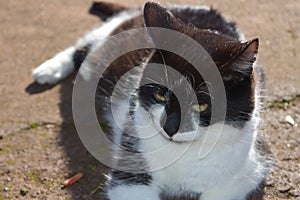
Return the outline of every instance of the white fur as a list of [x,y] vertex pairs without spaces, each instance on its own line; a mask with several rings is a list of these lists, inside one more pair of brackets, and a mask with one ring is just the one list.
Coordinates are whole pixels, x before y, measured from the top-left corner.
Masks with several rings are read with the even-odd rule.
[[[201,200],[221,200],[244,199],[247,194],[256,188],[258,184],[262,181],[266,173],[265,166],[259,164],[254,143],[256,138],[257,118],[253,117],[242,129],[235,128],[229,125],[215,124],[210,126],[211,132],[217,132],[223,127],[221,135],[215,134],[220,138],[211,138],[203,142],[204,136],[193,142],[169,142],[164,134],[157,134],[153,137],[146,140],[141,140],[140,151],[143,152],[149,166],[149,170],[153,178],[152,187],[156,188],[160,188],[176,195],[179,190],[192,191],[202,193]],[[140,127],[137,133],[153,135],[154,132],[158,132],[158,128],[153,125],[149,127]],[[204,157],[199,156],[203,147],[211,151]],[[143,108],[139,107],[138,110],[136,118],[143,118]],[[152,153],[156,151],[160,151],[157,153]],[[205,129],[200,130],[205,132]]]
[[123,185],[112,188],[111,190],[109,190],[107,197],[108,196],[110,200],[160,200],[158,191],[151,187],[144,185]]
[[112,105],[112,117],[110,121],[114,121],[115,122],[115,126],[111,127],[113,128],[113,140],[114,144],[120,147],[121,143],[122,135],[122,131],[124,127],[125,122],[126,123],[129,110],[128,101],[126,101],[122,100],[124,101],[119,101],[118,104],[114,103]]
[[[256,131],[258,123],[258,119],[255,114],[256,109],[251,120],[241,129],[233,127],[229,125],[215,124],[210,126],[210,132],[218,132],[222,127],[222,134],[217,135],[220,138],[214,138],[204,141],[205,136],[189,142],[177,142],[171,141],[167,138],[167,134],[162,134],[162,129],[153,117],[162,115],[163,110],[159,107],[154,107],[150,113],[153,119],[149,119],[149,113],[141,106],[137,103],[137,108],[135,114],[135,118],[140,126],[137,126],[137,132],[141,143],[139,148],[147,162],[152,179],[150,186],[142,185],[121,185],[114,187],[108,191],[108,197],[112,200],[133,199],[131,200],[150,199],[158,199],[159,194],[163,191],[176,196],[181,191],[190,191],[202,193],[201,200],[230,200],[235,199],[242,200],[250,192],[256,189],[257,185],[262,181],[266,173],[266,168],[258,162],[255,145],[256,135]],[[204,157],[199,156],[203,147],[212,150]],[[119,107],[120,114],[127,113],[129,108],[123,107]],[[127,120],[122,117],[116,120]],[[205,132],[207,130],[202,127],[201,131]],[[216,144],[210,142],[216,140]]]
[[[82,42],[84,45],[87,41],[89,43],[87,44],[92,44],[92,48],[96,48],[94,47],[100,48],[101,44],[105,41],[116,28],[124,22],[133,18],[137,15],[140,14],[140,11],[124,11],[110,19],[109,21],[105,23],[100,27],[96,29],[87,35],[83,40],[79,40],[77,45],[82,47]],[[80,68],[79,72],[83,79],[87,81],[90,80],[93,73],[92,69],[87,65],[88,66],[84,65]]]
[[124,11],[118,14],[119,15],[114,16],[107,21],[99,27],[95,29],[90,32],[83,38],[78,40],[76,46],[79,47],[83,47],[87,44],[91,44],[94,46],[99,44],[99,42],[103,42],[116,28],[124,22],[131,19],[141,12],[133,11]]

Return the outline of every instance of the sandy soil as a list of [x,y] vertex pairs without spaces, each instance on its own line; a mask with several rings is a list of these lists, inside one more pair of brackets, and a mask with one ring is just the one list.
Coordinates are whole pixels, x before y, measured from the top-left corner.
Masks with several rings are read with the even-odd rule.
[[[0,46],[0,152],[0,199],[101,199],[101,189],[107,168],[99,163],[85,150],[78,137],[72,120],[71,107],[71,95],[74,76],[53,87],[40,86],[32,82],[30,75],[32,70],[42,62],[70,45],[88,30],[100,23],[98,19],[86,13],[92,1],[73,0],[69,1],[51,0],[14,0],[0,1],[0,25],[1,29]],[[230,19],[235,21],[248,38],[260,37],[259,62],[263,65],[266,75],[266,107],[263,115],[264,123],[262,127],[262,133],[270,147],[274,161],[274,166],[268,177],[265,200],[282,199],[300,199],[300,66],[300,33],[300,3],[296,0],[283,1],[279,0],[268,1],[254,0],[250,1],[238,0],[213,1],[195,0],[189,0],[185,3],[210,5],[219,10]],[[85,173],[80,181],[65,189],[61,188],[61,181],[79,172]],[[134,6],[141,6],[145,2],[129,0],[123,5]],[[289,114],[298,126],[287,123],[285,119]],[[175,3],[184,3],[183,0],[176,0]]]

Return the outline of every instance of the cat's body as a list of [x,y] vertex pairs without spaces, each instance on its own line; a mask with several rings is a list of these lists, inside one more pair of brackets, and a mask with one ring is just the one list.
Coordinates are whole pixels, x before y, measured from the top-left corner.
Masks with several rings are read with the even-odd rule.
[[[210,55],[219,69],[224,82],[225,90],[227,97],[227,111],[223,121],[211,121],[211,103],[214,99],[208,95],[208,87],[202,77],[190,70],[190,64],[168,52],[164,51],[151,50],[139,51],[138,59],[132,59],[136,56],[130,53],[120,58],[111,65],[111,70],[106,71],[97,91],[99,96],[98,102],[96,94],[96,107],[102,104],[103,96],[110,97],[117,80],[127,71],[136,65],[144,63],[137,72],[138,76],[132,86],[137,89],[134,94],[129,94],[128,98],[134,96],[133,100],[126,101],[126,97],[117,101],[114,112],[119,113],[117,121],[121,122],[121,136],[115,137],[117,130],[112,127],[111,133],[114,142],[122,146],[129,151],[142,153],[141,160],[146,167],[143,173],[136,173],[113,170],[106,188],[107,199],[112,200],[130,199],[135,200],[186,199],[209,200],[233,200],[262,199],[261,187],[266,174],[267,162],[258,147],[259,103],[261,72],[255,62],[258,45],[258,39],[244,42],[244,38],[234,24],[225,20],[221,15],[214,10],[203,7],[181,6],[168,6],[171,12],[153,3],[147,3],[144,9],[144,17],[141,10],[127,10],[120,6],[101,3],[94,6],[91,12],[105,19],[114,14],[111,19],[79,41],[75,47],[71,47],[39,66],[33,73],[33,78],[40,83],[55,83],[64,78],[81,65],[87,54],[94,48],[101,48],[101,44],[108,37],[129,29],[147,26],[166,28],[185,33],[203,46]],[[139,85],[139,81],[147,75],[147,64],[151,62],[165,64],[172,67],[187,77],[193,72],[192,85],[193,89],[200,87],[200,93],[196,95],[199,102],[186,109],[188,117],[184,118],[182,113],[178,118],[178,101],[173,93],[166,88],[155,84]],[[179,154],[185,152],[173,162],[159,169],[159,164],[163,163],[170,154]],[[202,132],[206,132],[208,128],[214,133],[222,129],[222,134],[209,136],[209,142],[201,136]],[[159,156],[154,157],[146,153],[159,149],[168,145],[168,150],[161,152]],[[90,79],[89,69],[84,67],[79,70],[85,79]],[[150,112],[152,125],[145,127],[139,125],[148,119]],[[190,127],[181,127],[179,120],[189,119]],[[203,157],[199,156],[200,147],[211,150]],[[102,113],[101,117],[113,126],[111,118]],[[200,123],[194,113],[195,109],[200,112]],[[145,140],[140,138],[154,133],[159,133]],[[156,33],[148,33],[155,42]],[[196,135],[196,139],[190,139],[190,135]],[[129,163],[137,162],[129,160]],[[165,121],[161,122],[163,116]]]

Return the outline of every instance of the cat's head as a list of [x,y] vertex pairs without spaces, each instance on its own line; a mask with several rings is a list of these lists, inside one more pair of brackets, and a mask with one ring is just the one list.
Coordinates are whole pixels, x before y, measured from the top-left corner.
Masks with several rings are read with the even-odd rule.
[[[143,113],[148,113],[153,123],[153,126],[167,138],[177,141],[186,141],[198,136],[199,132],[213,124],[224,121],[225,123],[237,128],[242,128],[246,122],[250,120],[255,104],[255,74],[253,67],[258,49],[258,39],[254,39],[246,42],[241,42],[237,39],[221,34],[215,31],[200,29],[195,27],[191,24],[186,24],[182,21],[174,16],[169,10],[155,3],[146,3],[144,10],[145,27],[154,27],[170,29],[185,34],[200,44],[210,56],[217,68],[225,89],[226,101],[223,105],[226,109],[226,113],[223,119],[211,119],[212,104],[218,96],[212,96],[209,91],[209,87],[214,87],[202,77],[192,64],[181,57],[168,51],[160,50],[156,50],[149,61],[149,63],[158,63],[154,66],[146,66],[142,79],[152,79],[153,81],[140,86],[138,94],[140,105],[139,112],[142,113],[139,117],[143,117]],[[151,30],[149,34],[155,44],[163,32]],[[176,90],[182,92],[180,93],[187,98],[179,100],[175,93]],[[178,72],[185,78],[177,78],[174,71]],[[191,52],[196,57],[201,57],[200,52]],[[163,84],[160,82],[155,80],[162,80]],[[194,95],[196,98],[189,98]],[[186,83],[191,86],[187,87]],[[166,66],[170,67],[168,70]]]

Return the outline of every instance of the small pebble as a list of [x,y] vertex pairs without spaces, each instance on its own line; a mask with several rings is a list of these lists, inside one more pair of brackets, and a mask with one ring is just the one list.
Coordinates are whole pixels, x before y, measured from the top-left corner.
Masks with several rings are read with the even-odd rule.
[[300,192],[296,190],[291,190],[290,192],[289,190],[289,195],[293,197],[298,197],[300,194]]
[[23,188],[21,190],[20,188],[20,193],[23,197],[24,196],[29,192],[27,189]]
[[289,115],[288,114],[285,118],[286,122],[293,126],[295,125],[295,122],[293,118]]
[[272,179],[268,179],[267,181],[266,179],[266,186],[270,187],[274,187],[274,181]]
[[10,189],[7,187],[6,187],[2,190],[5,192],[6,192]]
[[54,125],[50,124],[48,124],[45,126],[49,129],[54,128]]
[[284,186],[280,186],[276,189],[281,193],[285,193],[289,191],[290,189],[291,191],[291,187],[288,185],[282,185]]

